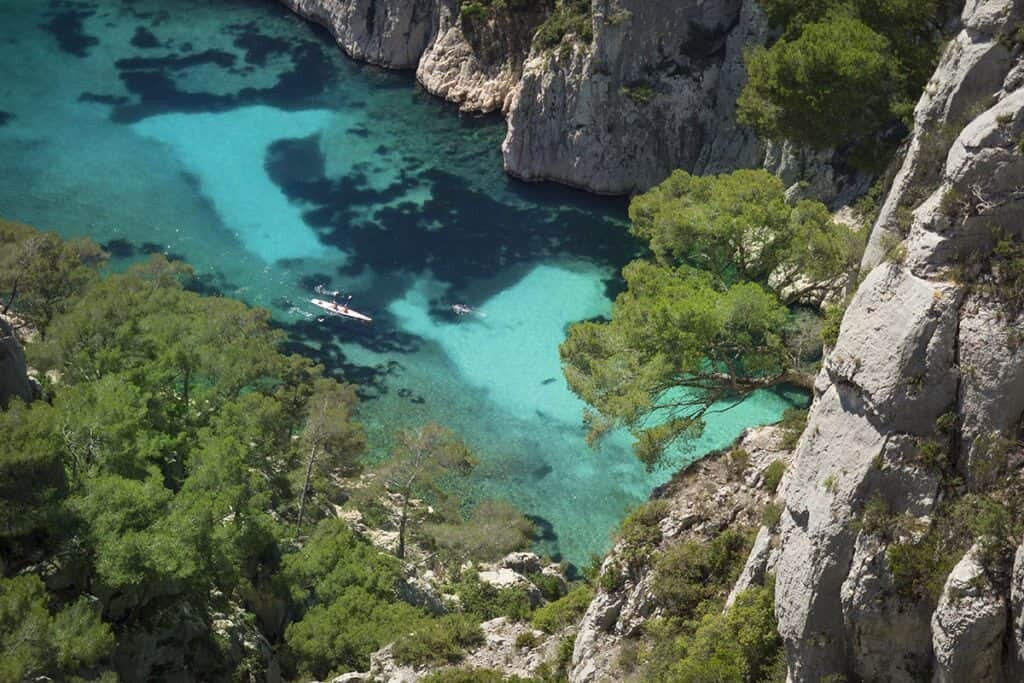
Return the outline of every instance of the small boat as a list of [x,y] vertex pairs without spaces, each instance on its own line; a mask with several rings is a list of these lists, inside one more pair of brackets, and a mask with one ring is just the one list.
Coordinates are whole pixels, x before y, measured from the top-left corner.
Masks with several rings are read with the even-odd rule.
[[311,303],[333,314],[343,316],[364,322],[372,322],[372,318],[362,313],[356,311],[346,306],[318,299],[312,299]]

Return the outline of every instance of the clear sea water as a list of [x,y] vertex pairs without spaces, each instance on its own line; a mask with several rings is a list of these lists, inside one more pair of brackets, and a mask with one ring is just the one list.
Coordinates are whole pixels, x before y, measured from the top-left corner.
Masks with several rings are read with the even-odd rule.
[[[618,519],[671,475],[667,469],[647,474],[631,454],[627,435],[614,433],[597,452],[584,445],[580,402],[566,389],[556,350],[570,322],[608,314],[619,268],[638,251],[626,232],[625,200],[598,198],[556,186],[520,184],[502,174],[498,147],[505,128],[499,117],[465,117],[417,89],[411,74],[386,72],[347,60],[324,32],[297,19],[271,0],[0,0],[0,215],[72,236],[88,235],[124,261],[158,251],[187,260],[210,290],[268,308],[299,348],[363,387],[363,415],[376,453],[385,453],[394,430],[435,420],[463,434],[483,461],[472,481],[471,496],[506,498],[534,517],[543,531],[539,550],[580,564],[607,548]],[[796,396],[763,391],[739,407],[712,419],[702,440],[676,455],[677,464],[727,444],[747,425],[775,421]],[[308,300],[317,284],[353,294],[352,307],[375,317],[372,327],[319,316]],[[449,310],[452,303],[470,304],[483,314],[460,319]]]

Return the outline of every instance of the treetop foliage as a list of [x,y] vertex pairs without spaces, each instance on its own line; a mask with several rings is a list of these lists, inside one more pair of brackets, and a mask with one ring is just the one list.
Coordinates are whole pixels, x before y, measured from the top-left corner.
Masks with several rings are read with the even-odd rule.
[[868,168],[884,160],[886,130],[897,120],[909,125],[913,107],[936,62],[943,24],[955,7],[946,0],[818,0],[809,3],[792,0],[766,0],[761,3],[774,25],[782,29],[781,38],[768,48],[753,48],[746,57],[748,81],[737,104],[740,121],[771,137],[790,139],[817,148],[837,147],[849,151],[852,162]]
[[[191,661],[206,651],[193,673],[207,680],[241,680],[261,675],[259,656],[238,658],[216,626],[228,614],[244,615],[234,627],[262,632],[278,655],[286,677],[326,678],[328,674],[368,668],[369,653],[401,638],[410,656],[425,648],[455,659],[479,632],[474,622],[441,621],[401,599],[405,568],[334,518],[347,497],[346,478],[359,473],[367,445],[354,386],[324,375],[322,367],[301,356],[281,353],[283,334],[272,326],[267,312],[227,298],[206,297],[189,290],[191,269],[157,255],[118,274],[99,275],[100,252],[87,242],[69,244],[21,225],[0,222],[0,304],[39,328],[40,337],[25,349],[34,367],[51,373],[43,399],[27,404],[14,399],[0,417],[0,681],[34,678],[113,680],[112,666],[129,678],[159,676],[159,662],[147,674],[146,657],[131,649],[160,633],[189,633],[164,648]],[[471,469],[475,460],[461,439],[437,424],[399,434],[394,456],[375,473],[407,501],[414,495],[448,500],[447,482]],[[483,537],[488,555],[526,543],[530,524],[508,504],[484,501],[468,519],[436,519],[457,532],[450,545],[459,562],[479,552],[470,546]]]
[[636,438],[634,450],[642,462],[652,467],[674,441],[700,435],[706,411],[735,405],[751,392],[791,377],[797,358],[784,333],[791,318],[790,306],[807,299],[813,301],[840,287],[859,262],[862,236],[834,222],[825,206],[809,200],[787,203],[781,180],[763,171],[740,171],[715,177],[697,177],[680,171],[630,204],[634,234],[650,243],[653,259],[636,260],[622,269],[627,288],[614,302],[611,321],[573,324],[560,350],[564,373],[571,389],[597,411],[587,416],[594,437],[610,426],[625,426]]

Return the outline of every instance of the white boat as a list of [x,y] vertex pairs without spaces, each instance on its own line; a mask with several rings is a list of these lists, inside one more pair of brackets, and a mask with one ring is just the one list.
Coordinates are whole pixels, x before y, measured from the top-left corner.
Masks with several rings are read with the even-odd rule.
[[312,299],[311,303],[333,314],[347,317],[364,322],[373,322],[371,317],[356,311],[346,306],[319,299]]

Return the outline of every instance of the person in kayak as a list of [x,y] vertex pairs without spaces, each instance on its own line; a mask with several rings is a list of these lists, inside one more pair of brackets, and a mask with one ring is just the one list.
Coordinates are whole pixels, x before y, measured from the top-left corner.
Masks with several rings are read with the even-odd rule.
[[337,297],[340,293],[336,291],[332,293],[332,302],[336,308],[340,309],[344,313],[349,313],[349,303],[353,297],[352,295],[348,295],[343,305],[338,303]]

